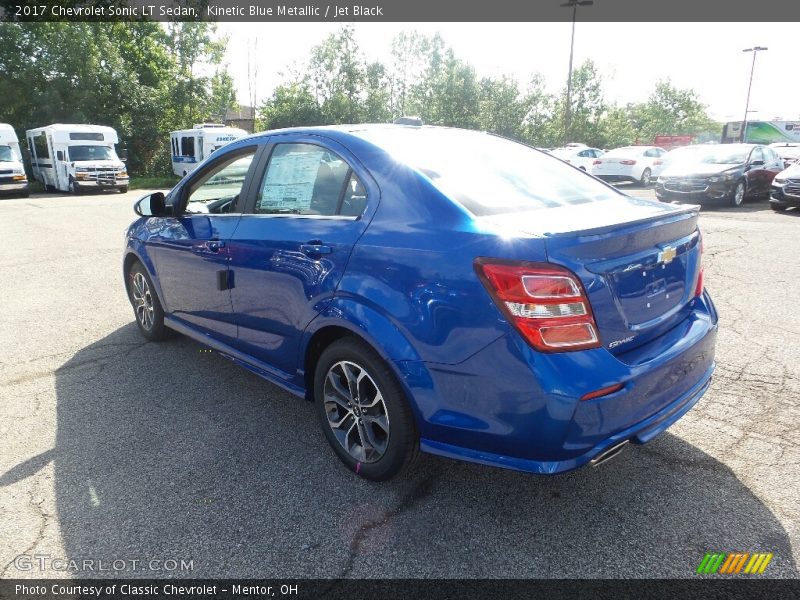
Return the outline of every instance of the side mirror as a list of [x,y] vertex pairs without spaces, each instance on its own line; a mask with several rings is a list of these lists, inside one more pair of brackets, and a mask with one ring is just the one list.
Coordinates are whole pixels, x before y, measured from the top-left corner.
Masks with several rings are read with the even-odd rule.
[[139,199],[134,205],[134,210],[138,215],[146,217],[154,216],[159,217],[171,216],[172,212],[172,207],[165,204],[165,195],[161,192],[154,192]]

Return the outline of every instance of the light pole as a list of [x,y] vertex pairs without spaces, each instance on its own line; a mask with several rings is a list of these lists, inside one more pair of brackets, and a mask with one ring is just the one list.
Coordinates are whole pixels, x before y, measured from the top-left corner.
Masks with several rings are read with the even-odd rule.
[[754,69],[757,53],[760,51],[765,51],[769,48],[758,46],[753,46],[755,47],[743,49],[743,52],[753,52],[753,59],[752,63],[747,95],[745,112],[744,117],[740,142],[744,143],[746,139],[747,122],[749,110],[749,105]]
[[594,0],[569,0],[559,5],[562,7],[572,8],[572,29],[568,73],[567,90],[564,125],[564,144],[568,143],[571,114],[572,73],[576,16],[578,6],[590,6],[594,4]]

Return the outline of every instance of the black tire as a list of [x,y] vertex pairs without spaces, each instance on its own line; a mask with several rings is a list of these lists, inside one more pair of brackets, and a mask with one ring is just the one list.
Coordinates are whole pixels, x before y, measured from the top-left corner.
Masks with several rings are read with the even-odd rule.
[[772,203],[770,203],[770,207],[773,211],[778,212],[783,212],[787,210],[788,206],[779,205]]
[[80,194],[80,190],[74,179],[70,177],[68,188],[69,193],[74,195],[78,195]]
[[[152,341],[160,341],[167,337],[168,331],[164,323],[164,313],[150,276],[141,263],[137,261],[131,267],[127,275],[127,287],[129,299],[134,310],[135,319],[140,331],[144,337]],[[144,305],[139,301],[139,297],[144,297]],[[147,285],[140,285],[143,281]],[[149,306],[153,311],[148,310]]]
[[731,205],[735,207],[740,207],[744,203],[747,193],[746,184],[744,180],[739,180],[736,184],[734,188],[731,193],[730,200]]
[[119,192],[122,194],[124,194],[128,192],[128,187],[126,186],[124,186],[119,188]]
[[639,181],[639,184],[643,187],[648,187],[652,182],[652,172],[650,168],[645,168]]
[[[317,363],[314,375],[314,400],[319,421],[325,436],[334,452],[348,468],[363,478],[375,481],[385,481],[408,469],[419,455],[419,438],[414,417],[402,388],[385,362],[364,342],[356,338],[346,337],[333,343],[324,350]],[[354,403],[352,388],[346,383],[343,367],[349,369],[361,368],[368,376],[357,377],[360,383],[356,386]],[[382,409],[386,419],[385,437],[380,421]],[[351,438],[354,442],[350,452],[344,446]],[[345,389],[345,394],[330,393],[336,389]],[[331,420],[341,422],[341,427],[334,427]],[[334,429],[345,437],[341,443]],[[383,443],[383,450],[380,443],[372,445],[374,438]],[[381,399],[380,404],[376,404],[379,392]],[[367,416],[366,410],[372,411],[372,416]],[[355,435],[350,435],[355,426]],[[372,438],[367,436],[367,428]],[[326,381],[329,386],[326,393]]]

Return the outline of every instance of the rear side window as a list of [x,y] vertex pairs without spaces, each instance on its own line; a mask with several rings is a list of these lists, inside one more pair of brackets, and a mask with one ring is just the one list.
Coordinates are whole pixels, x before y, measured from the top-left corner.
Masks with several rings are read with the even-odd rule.
[[517,212],[532,211],[617,198],[622,195],[589,175],[577,170],[555,157],[538,151],[525,145],[492,135],[474,132],[431,128],[413,131],[397,130],[364,131],[360,135],[382,147],[397,160],[414,168],[426,176],[446,195],[463,206],[476,217]]
[[287,214],[332,216],[336,215],[357,216],[363,211],[366,201],[366,192],[361,182],[346,162],[336,154],[320,146],[310,144],[278,144],[271,155],[264,178],[260,187],[255,209],[256,214]]

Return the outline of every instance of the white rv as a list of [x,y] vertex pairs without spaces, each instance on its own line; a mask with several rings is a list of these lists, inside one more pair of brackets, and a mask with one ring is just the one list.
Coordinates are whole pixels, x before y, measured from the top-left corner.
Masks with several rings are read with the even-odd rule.
[[0,122],[0,194],[10,194],[24,196],[28,196],[29,192],[28,180],[24,170],[18,139],[12,126]]
[[248,135],[244,129],[226,127],[219,124],[200,124],[191,129],[174,131],[170,134],[172,165],[174,174],[182,177],[193,171],[197,166],[201,162],[216,150],[233,141]]
[[26,131],[26,135],[31,157],[32,170],[34,178],[42,183],[48,191],[59,190],[77,194],[85,190],[117,189],[124,193],[128,190],[129,178],[124,164],[117,155],[115,149],[118,139],[116,131],[110,127],[94,125],[66,124],[55,124]]

